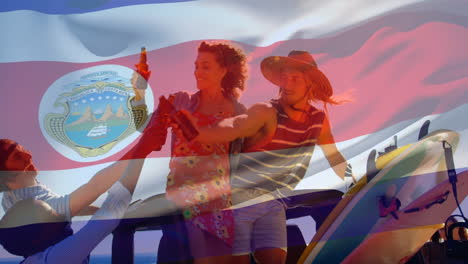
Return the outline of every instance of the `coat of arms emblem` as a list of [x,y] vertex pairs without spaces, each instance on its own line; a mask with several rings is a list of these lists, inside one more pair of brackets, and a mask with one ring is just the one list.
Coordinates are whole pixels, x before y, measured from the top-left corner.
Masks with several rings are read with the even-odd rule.
[[[139,135],[135,132],[143,127],[147,119],[148,107],[154,107],[143,102],[136,106],[131,100],[135,94],[130,83],[130,79],[133,71],[126,67],[115,65],[103,65],[82,70],[65,75],[54,83],[45,94],[41,103],[40,112],[40,121],[42,130],[49,142],[60,152],[69,158],[79,161],[93,161],[104,158],[118,152]],[[147,97],[152,101],[151,89],[148,89]],[[75,154],[70,153],[71,149]]]

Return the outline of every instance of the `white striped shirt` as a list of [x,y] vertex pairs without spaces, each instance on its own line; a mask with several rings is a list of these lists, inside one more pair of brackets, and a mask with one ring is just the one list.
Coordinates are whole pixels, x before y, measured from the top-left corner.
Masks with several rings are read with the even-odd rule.
[[61,196],[53,192],[44,185],[39,183],[37,185],[13,190],[7,191],[3,193],[2,206],[5,212],[15,204],[16,202],[27,199],[34,199],[43,201],[47,203],[59,214],[65,217],[67,221],[71,221],[71,216],[69,203],[69,195]]
[[282,110],[277,101],[272,101],[272,105],[276,108],[278,124],[275,134],[270,142],[260,149],[252,150],[240,154],[238,165],[233,169],[231,181],[233,188],[242,189],[261,189],[270,192],[274,192],[279,189],[284,189],[293,190],[296,185],[304,176],[306,172],[325,119],[325,113],[312,107],[307,116],[307,120],[301,122],[290,119]]

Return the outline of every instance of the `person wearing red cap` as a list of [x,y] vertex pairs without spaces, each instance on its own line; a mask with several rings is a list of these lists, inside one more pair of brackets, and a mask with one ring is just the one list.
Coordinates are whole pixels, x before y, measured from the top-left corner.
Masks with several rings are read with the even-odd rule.
[[[116,227],[126,211],[140,174],[145,157],[154,150],[160,150],[165,141],[165,132],[157,128],[167,123],[167,116],[155,114],[150,122],[139,142],[125,155],[120,160],[96,173],[89,181],[69,194],[61,196],[53,192],[37,180],[38,171],[33,162],[31,153],[15,141],[8,139],[0,139],[0,190],[3,194],[2,204],[5,214],[0,220],[0,244],[12,254],[22,256],[26,259],[21,263],[64,263],[69,260],[75,263],[88,263],[88,256],[94,247],[106,237]],[[91,221],[77,233],[73,235],[70,225],[71,217],[78,215],[94,214]],[[110,192],[100,209],[88,206],[106,191]]]
[[[265,58],[261,64],[262,75],[268,80],[279,87],[279,98],[267,102],[254,104],[245,114],[221,121],[217,126],[210,128],[198,128],[200,133],[197,139],[201,142],[231,141],[240,138],[244,138],[242,153],[232,158],[231,167],[236,168],[231,175],[231,180],[235,212],[235,231],[233,251],[238,263],[249,263],[249,255],[252,251],[257,263],[284,263],[286,258],[286,223],[285,208],[287,204],[288,196],[297,184],[304,176],[309,165],[315,145],[319,145],[336,174],[342,178],[353,175],[345,159],[336,147],[331,131],[331,127],[326,115],[327,104],[335,105],[341,103],[332,98],[333,90],[327,77],[318,68],[311,54],[304,51],[291,51],[287,57],[275,56]],[[318,227],[331,209],[321,212],[315,219]],[[319,101],[324,104],[325,112],[316,108],[310,103]]]

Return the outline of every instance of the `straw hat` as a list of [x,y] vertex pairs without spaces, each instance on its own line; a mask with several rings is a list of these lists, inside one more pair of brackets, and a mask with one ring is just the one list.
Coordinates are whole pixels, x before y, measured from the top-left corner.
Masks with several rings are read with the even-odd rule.
[[271,56],[264,59],[261,63],[261,70],[264,77],[275,85],[280,86],[280,74],[283,69],[287,68],[300,70],[309,76],[310,80],[316,84],[318,89],[327,97],[332,97],[333,91],[330,82],[323,72],[319,70],[313,56],[309,52],[294,50],[289,53],[287,57],[281,56]]

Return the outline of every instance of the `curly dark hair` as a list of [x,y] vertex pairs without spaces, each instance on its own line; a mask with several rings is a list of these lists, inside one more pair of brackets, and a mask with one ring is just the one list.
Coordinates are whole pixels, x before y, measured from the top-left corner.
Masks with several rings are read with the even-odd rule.
[[202,41],[198,48],[198,52],[209,52],[215,54],[216,60],[221,66],[226,68],[227,72],[221,82],[221,86],[223,87],[223,95],[229,98],[239,98],[240,94],[245,90],[245,85],[247,77],[247,62],[246,56],[240,48],[234,46],[232,43],[215,41],[212,42]]

